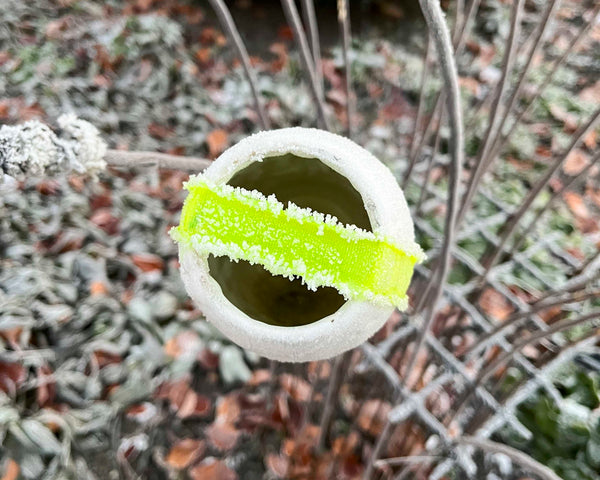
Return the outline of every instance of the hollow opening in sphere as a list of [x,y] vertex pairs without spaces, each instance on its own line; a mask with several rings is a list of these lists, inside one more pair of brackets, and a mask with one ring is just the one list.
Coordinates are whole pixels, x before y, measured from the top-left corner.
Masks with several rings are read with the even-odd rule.
[[[345,303],[345,298],[333,287],[322,287],[314,291],[309,290],[298,277],[292,280],[279,275],[275,276],[260,265],[243,261],[233,262],[227,257],[216,257],[210,254],[208,261],[211,276],[218,282],[224,295],[232,304],[252,318],[271,325],[288,326],[298,326],[312,323],[334,313]],[[267,196],[272,194],[287,207],[288,202],[326,214],[334,215],[343,224],[355,225],[365,230],[372,231],[371,225],[360,194],[346,178],[316,158],[305,158],[290,154],[265,158],[262,162],[255,162],[235,174],[227,183],[232,186],[258,191]]]

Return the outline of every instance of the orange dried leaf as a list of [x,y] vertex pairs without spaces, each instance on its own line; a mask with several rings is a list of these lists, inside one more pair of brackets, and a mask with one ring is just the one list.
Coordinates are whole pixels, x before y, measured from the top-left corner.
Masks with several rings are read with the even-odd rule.
[[300,401],[308,401],[312,392],[312,388],[309,383],[302,379],[298,377],[294,376],[290,374],[282,374],[279,378],[281,387],[295,400]]
[[15,393],[16,391],[26,379],[26,371],[24,367],[18,363],[0,362],[0,390],[11,395]]
[[514,310],[514,308],[508,300],[501,294],[497,291],[491,288],[487,288],[483,293],[479,302],[481,307],[484,312],[500,321],[505,321]]
[[4,474],[0,480],[17,480],[20,472],[20,468],[18,464],[12,459],[8,459],[6,468]]
[[227,132],[221,129],[217,129],[210,132],[207,136],[206,141],[208,145],[210,158],[214,158],[224,151],[227,145],[228,139]]
[[156,270],[161,271],[164,266],[164,262],[161,257],[150,253],[138,253],[131,256],[133,263],[144,272],[148,272]]
[[362,430],[376,436],[380,434],[387,419],[389,413],[391,409],[391,405],[387,402],[376,399],[372,399],[364,402],[360,409],[358,416],[358,424],[361,429]]
[[236,445],[240,435],[240,432],[233,425],[216,421],[206,429],[206,437],[214,447],[221,451],[227,451],[232,449]]
[[286,478],[289,467],[289,457],[284,456],[271,453],[266,456],[265,462],[267,467],[269,471],[279,478]]
[[190,470],[189,475],[194,480],[237,480],[238,478],[237,474],[232,470],[222,461],[212,458],[206,460],[201,464]]
[[579,219],[586,219],[590,218],[590,213],[584,201],[582,196],[574,192],[565,192],[563,196],[567,205],[574,215]]
[[217,404],[215,418],[221,422],[234,424],[239,419],[240,415],[239,394],[233,391],[232,393],[220,398]]
[[184,439],[174,445],[167,456],[166,461],[171,467],[178,469],[184,469],[194,462],[201,458],[205,451],[206,447],[205,442],[201,440],[191,439]]
[[94,297],[95,296],[102,296],[107,295],[109,291],[108,287],[104,282],[100,280],[95,280],[97,281],[92,281],[90,284],[90,296]]
[[563,165],[563,169],[564,173],[570,176],[576,175],[582,171],[589,163],[589,156],[579,149],[575,149],[566,159]]

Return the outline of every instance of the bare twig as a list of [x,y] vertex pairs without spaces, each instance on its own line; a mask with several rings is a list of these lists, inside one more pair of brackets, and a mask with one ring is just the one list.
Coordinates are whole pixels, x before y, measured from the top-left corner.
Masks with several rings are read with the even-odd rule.
[[187,157],[155,152],[137,151],[108,150],[104,158],[108,165],[116,167],[122,167],[131,168],[143,166],[158,166],[159,168],[183,170],[200,172],[210,165],[211,161],[201,158]]
[[600,153],[599,151],[586,167],[576,175],[569,179],[569,181],[559,190],[555,192],[551,198],[536,214],[536,215],[528,225],[524,229],[524,233],[519,237],[514,242],[509,253],[512,256],[523,244],[527,237],[527,235],[534,231],[536,224],[543,215],[557,200],[561,198],[564,193],[569,190],[587,177],[588,172],[600,161]]
[[479,283],[482,284],[487,278],[492,267],[496,262],[504,248],[504,246],[522,218],[527,212],[542,190],[545,188],[552,177],[560,168],[579,143],[595,126],[600,120],[600,107],[591,117],[585,125],[581,126],[574,135],[570,145],[554,162],[546,171],[540,180],[535,184],[521,204],[519,208],[508,220],[503,229],[498,242],[493,253],[482,260],[482,264],[485,269],[483,273],[480,277]]
[[263,130],[270,129],[270,124],[259,96],[256,78],[252,69],[248,53],[244,43],[226,5],[223,0],[209,0],[227,34],[234,45],[242,63],[246,77],[250,85],[257,113]]
[[535,35],[533,50],[527,54],[527,61],[520,74],[503,114],[499,125],[497,129],[498,135],[495,135],[493,140],[490,157],[488,163],[492,162],[496,155],[494,148],[495,144],[499,142],[503,130],[507,120],[521,94],[525,79],[534,60],[537,56],[543,44],[543,39],[551,22],[554,13],[560,4],[560,0],[551,0],[545,12],[542,20]]
[[600,317],[600,310],[597,309],[587,314],[572,319],[568,319],[551,325],[547,330],[541,331],[535,331],[514,344],[512,349],[499,356],[479,372],[476,378],[461,397],[456,400],[457,405],[450,417],[450,421],[460,415],[479,386],[489,378],[496,370],[500,366],[509,361],[524,348],[529,345],[534,344],[555,334],[572,328],[581,325],[587,324],[591,322],[597,322]]
[[506,445],[489,440],[470,436],[458,438],[457,443],[459,444],[472,446],[491,454],[497,454],[499,453],[508,456],[512,461],[534,473],[545,480],[561,480],[559,476],[550,468],[543,465],[528,455],[520,451]]
[[488,153],[491,143],[497,132],[499,109],[502,103],[502,98],[508,86],[515,61],[515,56],[517,41],[520,29],[521,16],[523,10],[524,0],[517,0],[513,5],[512,11],[510,32],[506,52],[503,60],[502,73],[496,95],[493,102],[489,117],[487,129],[482,143],[479,150],[475,164],[475,169],[472,174],[466,192],[463,197],[462,204],[458,217],[457,224],[460,225],[466,213],[469,209],[474,195],[483,176],[489,167],[488,157]]
[[316,105],[317,109],[319,126],[328,130],[330,129],[326,116],[324,103],[320,96],[318,84],[315,72],[315,68],[307,41],[295,3],[291,0],[281,0],[282,6],[288,22],[293,31],[299,50],[301,61],[308,78],[307,78],[310,90]]
[[424,111],[425,101],[425,86],[430,65],[431,43],[431,36],[428,34],[422,70],[418,105],[409,154],[409,164],[404,175],[402,186],[403,190],[407,185],[409,180],[417,158],[417,146],[421,144],[421,131],[420,127]]
[[427,193],[427,186],[432,169],[435,162],[435,158],[439,151],[440,142],[441,138],[441,127],[445,120],[445,110],[442,110],[442,115],[440,119],[439,125],[437,129],[433,147],[429,158],[426,171],[424,175],[419,198],[417,202],[415,208],[415,212],[419,215],[422,204],[426,197]]
[[[537,100],[551,82],[554,76],[560,67],[566,60],[571,53],[576,50],[581,41],[582,41],[595,23],[591,20],[585,25],[573,39],[565,50],[560,58],[554,62],[550,71],[546,74],[539,87],[536,87],[526,107],[521,111],[513,122],[508,132],[504,134],[499,130],[499,137],[494,148],[493,156],[496,156],[506,144],[516,129],[516,128],[529,113],[535,104]],[[600,12],[600,4],[592,12],[591,19],[596,18]]]
[[464,352],[463,357],[467,358],[478,352],[482,348],[489,343],[489,340],[495,337],[501,332],[516,326],[529,317],[537,313],[555,306],[561,306],[573,303],[578,303],[586,300],[600,297],[600,289],[595,289],[588,292],[584,291],[578,291],[568,297],[564,297],[548,302],[538,302],[532,305],[531,309],[515,314],[502,323],[498,325],[492,330],[483,334],[478,337],[476,342],[472,345]]
[[325,441],[329,433],[329,429],[339,391],[349,364],[352,351],[350,351],[337,357],[334,362],[323,410],[320,420],[320,430],[318,442],[317,441],[318,450],[322,451],[325,445]]
[[[464,152],[464,143],[461,107],[457,73],[450,35],[439,3],[435,0],[419,0],[424,15],[436,47],[442,74],[446,88],[446,106],[449,113],[449,120],[452,142],[450,154],[451,158],[449,177],[448,204],[445,225],[445,235],[440,256],[440,266],[435,288],[434,300],[431,304],[419,333],[414,351],[408,363],[407,371],[411,371],[430,325],[445,282],[451,259],[451,251],[454,241],[454,233],[457,208],[459,184]],[[388,420],[368,462],[363,478],[367,479],[373,472],[374,462],[378,459],[386,439],[384,434],[389,435],[392,426]]]
[[353,135],[352,120],[354,116],[354,102],[352,92],[351,77],[351,66],[348,53],[350,48],[351,36],[349,16],[349,7],[348,0],[337,0],[338,17],[338,21],[340,25],[343,61],[344,65],[345,77],[346,112],[347,120],[347,137],[352,139]]
[[423,345],[425,336],[433,319],[444,286],[451,262],[451,252],[454,245],[459,189],[464,152],[464,145],[462,115],[458,82],[458,77],[449,34],[439,3],[433,0],[420,0],[420,5],[434,40],[446,89],[445,95],[452,141],[450,153],[451,161],[449,172],[449,180],[447,210],[445,221],[445,234],[439,257],[440,261],[437,273],[437,279],[433,274],[431,280],[435,279],[435,285],[431,295],[432,301],[428,303],[424,316],[424,322],[418,335],[415,348],[407,365],[407,371],[411,372],[418,354]]
[[461,52],[465,42],[466,38],[466,33],[473,19],[479,8],[480,2],[482,0],[472,0],[469,7],[466,17],[459,34],[458,33],[458,38],[454,37],[454,44],[457,54]]
[[313,0],[302,0],[302,9],[304,20],[309,32],[309,36],[308,38],[315,68],[315,75],[321,99],[324,99],[324,87],[322,70],[320,44],[318,24]]

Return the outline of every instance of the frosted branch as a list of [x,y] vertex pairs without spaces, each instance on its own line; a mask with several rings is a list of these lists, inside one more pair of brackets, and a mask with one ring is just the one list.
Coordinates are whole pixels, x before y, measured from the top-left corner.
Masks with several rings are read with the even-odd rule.
[[207,159],[177,156],[153,152],[133,152],[108,149],[98,130],[90,123],[77,117],[73,114],[66,114],[58,117],[59,134],[55,133],[50,127],[36,120],[31,120],[19,125],[3,125],[0,129],[0,179],[5,175],[19,179],[38,176],[50,176],[58,174],[79,173],[94,176],[108,166],[129,167],[155,165],[161,168],[179,169],[200,172],[211,163]]

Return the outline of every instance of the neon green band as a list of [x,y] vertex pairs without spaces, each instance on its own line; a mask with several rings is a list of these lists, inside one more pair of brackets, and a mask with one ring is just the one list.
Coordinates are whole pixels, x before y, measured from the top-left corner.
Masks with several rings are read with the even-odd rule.
[[227,256],[235,261],[242,260],[263,265],[272,275],[300,276],[310,290],[325,286],[334,287],[348,299],[367,300],[384,305],[395,305],[404,309],[407,303],[406,294],[415,264],[423,258],[420,249],[415,243],[411,252],[404,251],[381,236],[350,226],[343,226],[333,217],[302,208],[290,203],[286,209],[273,195],[267,198],[259,193],[229,186],[212,184],[202,177],[197,177],[186,184],[189,194],[183,206],[180,225],[171,231],[172,237],[178,242],[188,245],[201,255]]

